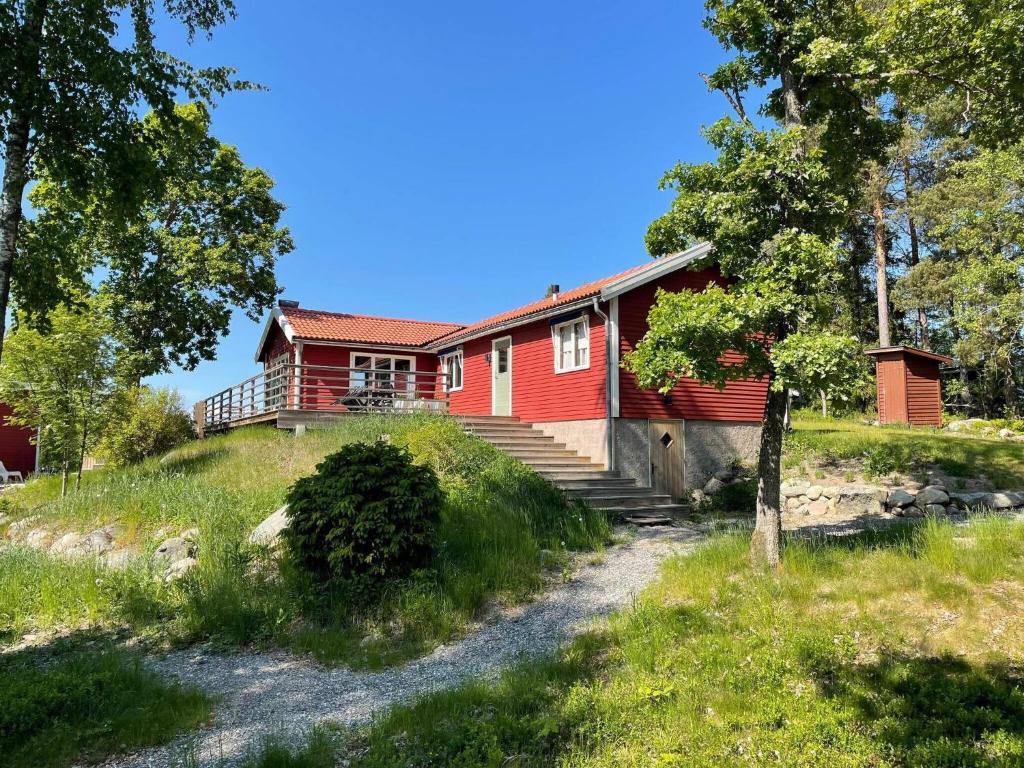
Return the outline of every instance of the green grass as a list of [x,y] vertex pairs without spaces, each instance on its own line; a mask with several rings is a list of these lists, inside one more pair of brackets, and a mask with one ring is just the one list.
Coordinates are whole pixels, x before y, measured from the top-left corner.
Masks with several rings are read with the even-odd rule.
[[931,464],[937,465],[951,477],[974,477],[985,475],[999,488],[1024,488],[1024,444],[1009,442],[1000,439],[945,432],[929,428],[915,428],[896,425],[879,427],[864,424],[855,419],[823,418],[802,411],[794,416],[794,430],[786,439],[784,463],[791,468],[809,459],[824,463],[853,459],[865,461],[869,470],[876,464],[876,474],[884,475],[895,470],[907,471]]
[[[72,626],[128,626],[138,633],[178,643],[207,638],[226,644],[274,643],[313,653],[322,660],[377,667],[418,655],[458,635],[490,602],[522,602],[542,587],[546,569],[559,567],[570,550],[600,549],[610,532],[604,514],[567,503],[558,491],[530,470],[481,441],[468,437],[451,419],[423,416],[353,418],[330,430],[312,430],[299,438],[273,429],[248,429],[194,443],[130,470],[89,473],[81,492],[61,500],[52,478],[30,483],[7,504],[15,516],[40,515],[40,524],[81,531],[116,522],[123,529],[122,540],[136,545],[143,556],[123,574],[18,548],[0,551],[0,639],[39,629]],[[312,471],[321,457],[351,440],[374,440],[383,435],[410,449],[417,461],[431,465],[440,476],[446,497],[431,565],[411,579],[389,585],[370,605],[354,605],[350,595],[315,586],[286,560],[246,543],[250,530],[281,504],[293,480]],[[157,580],[147,557],[162,536],[198,526],[199,563],[186,579],[168,586]]]
[[670,560],[659,583],[603,630],[584,636],[556,657],[513,668],[494,683],[477,682],[394,709],[335,749],[335,758],[354,768],[379,768],[415,765],[612,767],[635,766],[913,766],[1024,766],[1024,523],[992,517],[959,527],[939,521],[836,541],[789,541],[781,570],[764,574],[748,566],[748,535],[722,534],[692,555]]
[[50,654],[33,649],[0,655],[0,768],[57,768],[75,763],[99,761],[109,756],[167,742],[178,733],[207,721],[211,713],[210,703],[201,692],[161,680],[156,674],[145,670],[136,655],[107,646],[82,646],[74,650]]

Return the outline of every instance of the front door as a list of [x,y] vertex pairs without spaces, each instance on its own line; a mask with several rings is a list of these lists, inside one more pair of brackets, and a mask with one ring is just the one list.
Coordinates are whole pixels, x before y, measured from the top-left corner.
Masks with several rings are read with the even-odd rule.
[[649,430],[652,486],[659,491],[671,495],[674,500],[681,500],[685,494],[684,469],[684,421],[657,421],[651,420],[649,424]]
[[505,337],[493,341],[491,366],[492,372],[492,414],[498,416],[511,416],[511,368],[512,364],[511,353],[511,337]]

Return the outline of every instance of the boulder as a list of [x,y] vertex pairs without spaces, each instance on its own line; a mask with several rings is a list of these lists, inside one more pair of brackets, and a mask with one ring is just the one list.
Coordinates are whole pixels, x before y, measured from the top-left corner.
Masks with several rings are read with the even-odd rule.
[[166,582],[170,582],[175,581],[181,578],[197,565],[197,560],[192,557],[185,557],[171,563],[164,572],[163,579]]
[[9,539],[14,539],[31,529],[31,528],[39,519],[39,515],[33,515],[13,522],[8,526],[6,534]]
[[133,552],[125,549],[121,549],[105,553],[99,557],[99,561],[106,567],[115,570],[123,570],[128,568],[135,556]]
[[81,534],[74,532],[69,532],[62,536],[50,546],[50,553],[57,555],[71,555],[75,553],[83,538]]
[[932,504],[940,504],[944,505],[948,502],[950,497],[944,489],[936,485],[930,485],[920,490],[916,497],[916,502],[917,506],[922,507]]
[[723,482],[727,482],[734,477],[734,472],[729,469],[721,469],[723,470],[716,471],[713,475],[714,478],[719,480]]
[[916,496],[902,488],[895,488],[890,490],[887,496],[887,503],[890,508],[895,507],[904,507],[909,506],[915,503]]
[[807,514],[813,516],[821,516],[827,514],[829,507],[828,501],[824,498],[818,498],[807,505]]
[[957,505],[949,504],[945,509],[947,515],[956,515],[960,514],[960,509]]
[[[696,505],[701,505],[707,498],[703,490],[698,488],[691,491],[690,496],[691,501]],[[253,536],[257,533],[254,529]],[[252,535],[249,540],[252,541]],[[265,519],[264,523],[267,522]]]
[[160,544],[154,553],[153,558],[154,562],[158,564],[172,564],[182,560],[194,557],[196,550],[194,542],[188,540],[182,536],[168,538]]
[[39,549],[46,548],[51,538],[51,534],[48,530],[40,528],[31,530],[25,535],[24,542],[27,546]]
[[869,486],[848,486],[839,489],[838,494],[832,498],[832,507],[837,513],[849,515],[859,515],[863,514],[876,515],[881,514],[884,510],[885,490]]
[[936,515],[940,516],[946,514],[946,508],[941,504],[927,504],[924,508],[926,514],[935,516]]
[[794,496],[786,499],[785,506],[786,511],[792,512],[796,512],[802,505],[798,497]]
[[[285,504],[261,522],[252,532],[249,537],[249,543],[274,548],[280,543],[280,534],[288,525],[287,511],[289,506]],[[700,493],[702,501],[704,497],[703,491],[695,490],[691,496],[695,503],[699,503],[695,495]]]
[[725,483],[713,476],[703,487],[703,491],[708,495],[713,495],[723,488]]
[[1002,428],[997,432],[998,437],[1004,439],[1009,439],[1014,437],[1016,433],[1012,430],[1007,428]]
[[804,495],[811,501],[818,500],[823,494],[823,488],[819,485],[810,485],[807,489]]
[[998,492],[984,494],[981,505],[995,510],[1010,509],[1016,506],[1015,500],[1007,493]]
[[989,494],[985,492],[954,492],[950,494],[951,499],[965,508],[975,508],[983,505],[986,498]]
[[114,548],[115,540],[115,530],[114,526],[107,526],[93,531],[92,531],[82,538],[78,545],[77,550],[83,554],[91,554],[96,555],[103,554]]
[[780,492],[783,497],[799,496],[805,494],[810,484],[806,481],[795,480],[785,482],[781,485]]
[[910,517],[923,517],[924,512],[919,506],[913,505],[902,509],[903,516]]

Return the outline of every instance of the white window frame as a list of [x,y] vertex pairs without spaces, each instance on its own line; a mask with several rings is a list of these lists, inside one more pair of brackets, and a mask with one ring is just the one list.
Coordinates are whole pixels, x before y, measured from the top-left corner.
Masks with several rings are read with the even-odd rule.
[[[455,392],[462,391],[464,383],[465,372],[464,365],[464,353],[462,348],[457,349],[441,356],[441,365],[444,376],[443,384],[445,392]],[[460,382],[458,386],[450,386],[454,380],[453,371],[449,368],[454,360],[458,360],[460,376]]]
[[[370,358],[370,368],[364,369],[369,375],[385,371],[389,371],[394,378],[395,371],[395,360],[409,361],[410,367],[408,372],[398,370],[398,373],[404,373],[408,374],[407,389],[410,396],[415,396],[416,390],[416,378],[414,374],[416,370],[416,360],[415,356],[398,355],[386,353],[377,353],[370,351],[351,350],[350,355],[350,369],[356,369],[355,357],[362,357]],[[381,359],[391,359],[391,365],[390,369],[377,369],[377,361]],[[350,385],[353,371],[350,370],[349,375]]]
[[[292,355],[290,349],[268,359],[264,372],[264,397],[267,409],[278,410],[287,405],[289,390],[289,371],[287,367],[292,364]],[[267,376],[273,376],[274,378],[267,381]],[[278,373],[276,369],[281,369]]]
[[[554,370],[556,374],[569,373],[589,369],[590,363],[589,317],[586,315],[551,325],[552,340],[554,356]],[[573,332],[574,356],[579,347],[579,341],[583,341],[586,354],[586,363],[569,366],[562,366],[563,351],[561,341],[561,329],[567,327],[574,327],[578,324],[582,324],[583,332],[581,336]]]

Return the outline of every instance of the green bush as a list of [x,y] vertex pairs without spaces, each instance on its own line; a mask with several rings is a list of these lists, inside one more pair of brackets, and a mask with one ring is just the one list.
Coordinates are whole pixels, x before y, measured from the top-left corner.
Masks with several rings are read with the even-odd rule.
[[882,443],[867,450],[864,454],[864,466],[866,474],[871,477],[884,477],[899,471],[903,472],[912,471],[920,464],[920,460],[910,446],[894,443]]
[[107,426],[98,450],[99,455],[114,465],[123,466],[137,463],[149,457],[164,453],[190,440],[194,435],[191,417],[183,406],[180,394],[172,389],[153,389],[149,387],[138,387],[126,391],[115,397],[107,421]]
[[444,499],[437,476],[429,467],[414,465],[410,452],[382,442],[357,443],[347,445],[318,464],[316,474],[297,480],[288,493],[290,526],[285,530],[285,543],[296,562],[322,579],[338,578],[345,580],[396,578],[406,575],[429,560],[433,533]]

